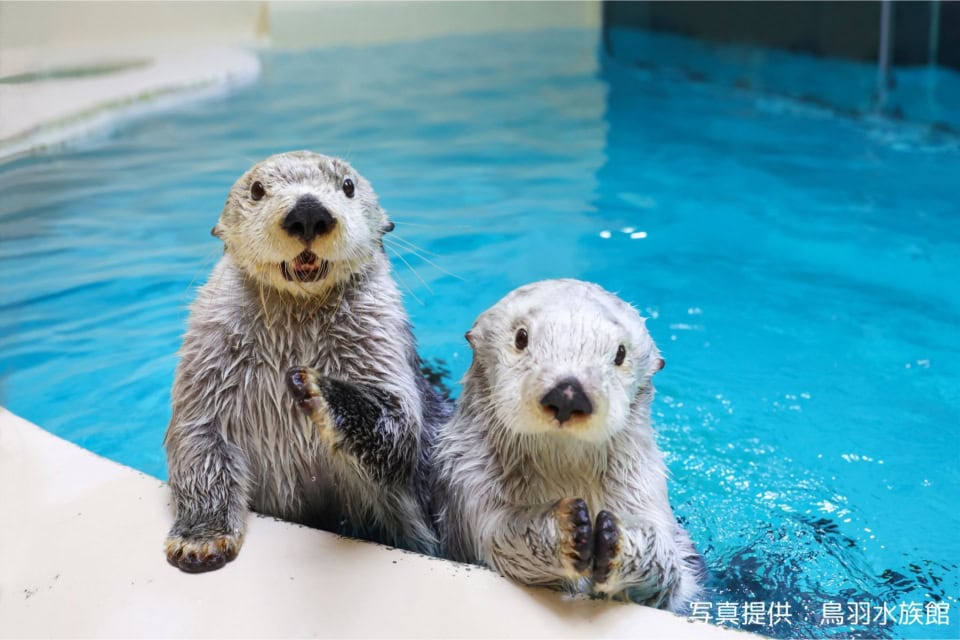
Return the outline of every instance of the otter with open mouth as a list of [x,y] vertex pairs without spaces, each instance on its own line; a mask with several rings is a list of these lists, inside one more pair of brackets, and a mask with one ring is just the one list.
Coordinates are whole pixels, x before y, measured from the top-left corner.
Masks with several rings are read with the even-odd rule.
[[316,282],[323,279],[329,271],[330,265],[329,260],[321,259],[309,249],[305,249],[302,253],[298,254],[291,262],[285,261],[281,263],[281,271],[285,279],[289,281],[306,282]]
[[[427,553],[436,552],[437,541],[427,515],[426,457],[433,427],[449,413],[446,403],[424,379],[411,330],[382,245],[383,234],[393,229],[370,183],[343,160],[303,151],[274,155],[251,168],[233,185],[213,234],[224,242],[225,252],[193,304],[172,391],[173,414],[165,439],[176,517],[165,546],[169,562],[189,573],[218,569],[237,555],[243,539],[247,509],[310,525]],[[294,365],[306,365],[323,394],[324,407],[308,416],[289,395],[286,372]],[[329,427],[318,431],[312,418]]]

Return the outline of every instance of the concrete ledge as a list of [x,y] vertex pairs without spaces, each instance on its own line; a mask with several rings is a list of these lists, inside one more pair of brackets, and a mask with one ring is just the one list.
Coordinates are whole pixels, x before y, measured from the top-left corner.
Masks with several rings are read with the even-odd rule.
[[[171,102],[196,99],[205,95],[221,93],[256,80],[261,67],[257,55],[241,48],[201,48],[186,46],[182,48],[168,42],[152,46],[140,44],[130,47],[117,45],[84,47],[80,49],[4,49],[0,69],[0,157],[17,155],[55,144],[115,121],[118,115],[135,110],[156,110],[171,106]],[[31,76],[42,78],[34,81],[9,81]]]
[[0,409],[0,501],[4,505],[0,538],[0,637],[459,637],[583,637],[730,638],[732,631],[687,621],[665,612],[634,605],[566,598],[548,590],[522,588],[486,570],[395,550],[261,517],[251,517],[246,542],[238,558],[221,571],[188,576],[167,565],[162,550],[163,537],[171,521],[168,489],[159,480],[98,457]]

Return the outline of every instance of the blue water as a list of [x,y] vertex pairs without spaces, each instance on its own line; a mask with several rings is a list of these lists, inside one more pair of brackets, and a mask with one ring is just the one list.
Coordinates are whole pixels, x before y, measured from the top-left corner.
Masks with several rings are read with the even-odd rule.
[[[574,277],[597,281],[640,307],[669,364],[657,378],[656,426],[672,472],[671,497],[713,573],[711,605],[786,602],[793,606],[791,624],[752,626],[761,633],[779,636],[874,636],[956,638],[958,634],[960,460],[960,286],[960,141],[923,125],[860,117],[722,83],[700,82],[604,57],[595,34],[575,31],[430,40],[419,43],[301,53],[266,52],[259,83],[226,97],[123,123],[108,135],[0,165],[0,403],[55,433],[162,479],[166,476],[161,440],[169,417],[169,391],[189,303],[223,249],[209,233],[234,179],[255,161],[277,151],[306,148],[346,157],[373,182],[398,227],[389,246],[425,358],[445,361],[454,388],[470,359],[463,335],[477,314],[514,287],[541,278]],[[950,625],[819,623],[824,602],[887,604],[948,603]]]

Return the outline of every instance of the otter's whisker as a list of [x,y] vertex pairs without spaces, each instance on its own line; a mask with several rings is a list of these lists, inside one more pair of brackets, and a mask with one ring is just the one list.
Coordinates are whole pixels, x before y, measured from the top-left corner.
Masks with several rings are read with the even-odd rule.
[[392,247],[387,247],[390,252],[392,253],[406,265],[410,270],[421,282],[427,289],[430,293],[434,293],[432,289],[429,285],[403,256],[398,250]]
[[409,251],[423,261],[445,274],[465,282],[466,279],[445,269],[416,251],[408,248]]
[[393,275],[403,290],[410,294],[420,305],[425,306],[424,302],[415,294],[413,290],[402,276],[398,272],[394,271]]
[[[211,267],[215,260],[216,251],[222,251],[222,247],[216,247],[204,255],[201,265],[205,272],[209,272]],[[192,277],[184,292],[185,297],[193,287],[199,277],[201,277],[201,272],[197,271]]]
[[[340,309],[343,301],[345,297],[347,289],[346,284],[341,282],[337,290],[337,300],[336,304],[334,308]],[[335,316],[331,316],[331,323],[333,318]]]
[[412,289],[402,277],[397,273],[393,274],[403,289],[413,297],[421,306],[425,306],[425,303],[414,293]]
[[295,287],[307,297],[311,296],[310,292],[304,284],[304,283],[297,278],[294,278],[292,281]]
[[341,307],[347,289],[347,285],[344,281],[335,279],[335,284],[326,290],[323,295],[321,302],[321,306],[326,306],[332,295],[336,297],[336,302],[330,307],[333,311],[329,314],[329,318],[323,332],[324,334],[328,334],[336,319],[337,315],[335,311]]
[[469,229],[470,227],[463,225],[454,225],[452,226],[436,224],[432,224],[414,223],[403,220],[393,219],[397,226],[404,226],[425,228],[432,229],[436,229],[441,228],[445,230],[448,229]]
[[[219,288],[223,279],[226,270],[219,270],[219,271],[214,282],[208,281],[208,283],[214,286]],[[205,286],[207,285],[202,285]]]
[[265,298],[263,282],[261,278],[257,278],[259,296],[259,300],[262,307],[267,328],[272,329],[272,320],[269,314]]
[[395,234],[389,239],[393,242],[398,242],[405,246],[423,253],[423,254],[435,257],[441,257],[435,253],[425,249],[402,237]]

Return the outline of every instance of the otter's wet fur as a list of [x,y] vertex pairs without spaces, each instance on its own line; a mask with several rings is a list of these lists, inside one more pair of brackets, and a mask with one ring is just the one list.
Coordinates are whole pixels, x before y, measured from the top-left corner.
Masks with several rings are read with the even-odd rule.
[[444,555],[457,560],[485,564],[522,583],[626,598],[679,612],[699,593],[704,564],[685,531],[677,523],[668,500],[666,468],[651,428],[652,377],[664,364],[636,309],[596,285],[574,280],[553,280],[531,284],[513,291],[479,317],[467,337],[475,353],[455,413],[438,432],[434,457],[434,507]]
[[[427,553],[436,553],[437,542],[427,514],[427,457],[435,425],[449,414],[448,408],[423,377],[410,326],[382,244],[382,235],[393,228],[369,183],[345,161],[308,152],[275,155],[249,169],[234,185],[213,234],[224,240],[225,253],[193,303],[172,392],[173,414],[165,439],[176,517],[165,546],[169,562],[188,572],[214,570],[235,557],[242,543],[248,508],[280,518]],[[329,390],[333,431],[319,431],[288,391],[288,369],[294,365],[308,365]],[[321,206],[334,222],[315,237],[290,229],[290,211],[306,202],[311,207]]]

